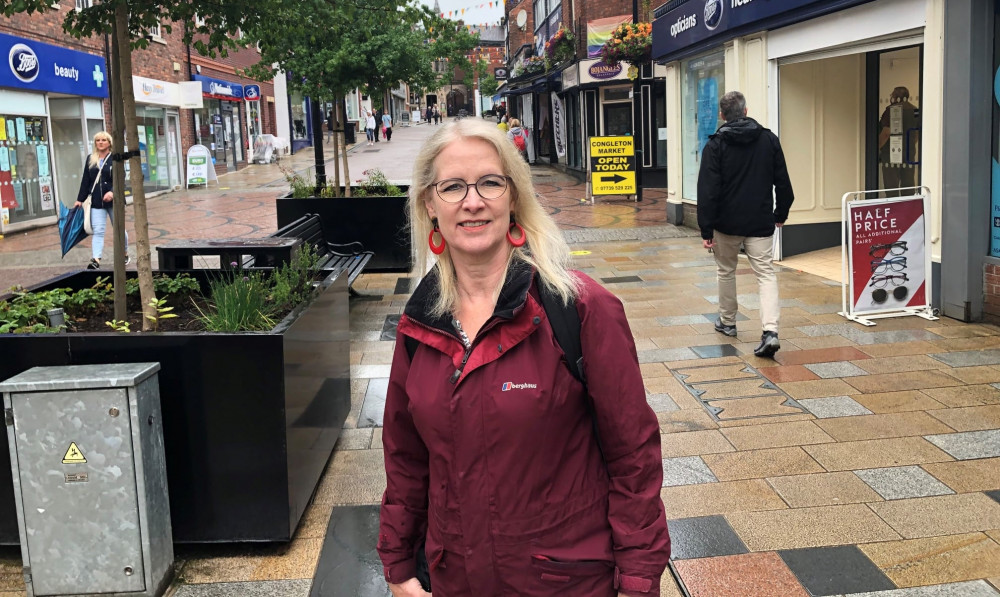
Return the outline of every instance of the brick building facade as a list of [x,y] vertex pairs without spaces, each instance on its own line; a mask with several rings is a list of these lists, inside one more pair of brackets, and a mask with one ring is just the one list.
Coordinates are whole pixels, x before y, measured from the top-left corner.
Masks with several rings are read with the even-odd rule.
[[[5,127],[0,142],[8,152],[13,166],[0,170],[0,232],[51,224],[56,220],[58,200],[69,206],[76,198],[83,162],[90,151],[94,133],[111,128],[108,70],[110,40],[102,35],[77,39],[63,31],[62,24],[68,12],[77,9],[75,0],[61,0],[51,12],[0,17],[1,54],[17,64],[4,69],[0,84],[0,116]],[[229,53],[228,57],[203,58],[182,42],[183,26],[174,26],[169,33],[162,27],[149,32],[147,48],[132,51],[133,87],[136,103],[137,135],[147,193],[184,187],[185,156],[189,147],[200,142],[211,149],[219,173],[245,166],[252,157],[253,139],[261,133],[277,134],[273,83],[259,83],[236,74],[238,70],[255,63],[259,56],[253,48]],[[225,103],[229,110],[212,112],[213,101],[221,107],[221,101],[207,93],[201,110],[182,108],[180,83],[201,78],[231,82],[234,95]],[[253,85],[260,97],[245,98],[243,92]]]

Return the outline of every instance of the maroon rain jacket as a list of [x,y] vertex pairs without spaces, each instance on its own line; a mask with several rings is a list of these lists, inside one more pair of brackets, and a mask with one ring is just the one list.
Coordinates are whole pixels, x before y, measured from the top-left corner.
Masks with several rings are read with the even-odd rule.
[[[434,597],[545,596],[610,597],[618,590],[633,595],[659,595],[659,580],[669,560],[670,544],[660,489],[663,479],[658,421],[647,404],[633,339],[620,300],[580,272],[581,294],[576,305],[581,319],[581,345],[600,440],[598,444],[584,386],[570,373],[539,300],[532,268],[516,262],[510,269],[494,313],[478,333],[468,354],[448,317],[431,318],[427,313],[436,288],[436,268],[425,278],[411,298],[400,321],[385,406],[383,440],[388,485],[382,501],[378,549],[388,582],[399,583],[415,576],[415,553],[424,535]],[[411,362],[404,341],[406,335],[419,341]]]

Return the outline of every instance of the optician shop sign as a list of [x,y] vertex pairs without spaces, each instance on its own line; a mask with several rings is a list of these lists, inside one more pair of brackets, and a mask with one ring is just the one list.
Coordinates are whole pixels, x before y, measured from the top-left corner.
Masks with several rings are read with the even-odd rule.
[[244,88],[242,84],[227,81],[213,78],[201,75],[193,75],[191,79],[201,82],[203,96],[218,99],[237,101],[244,99]]
[[[689,0],[655,20],[653,24],[652,57],[656,60],[703,41],[716,36],[723,37],[726,32],[787,13],[816,5],[837,5],[837,8],[845,8],[845,1],[833,2],[829,0]],[[864,0],[846,3],[849,5],[860,4]]]
[[0,56],[6,61],[0,68],[0,87],[18,88],[36,91],[58,92],[72,95],[104,98],[108,97],[107,69],[103,57],[0,33]]

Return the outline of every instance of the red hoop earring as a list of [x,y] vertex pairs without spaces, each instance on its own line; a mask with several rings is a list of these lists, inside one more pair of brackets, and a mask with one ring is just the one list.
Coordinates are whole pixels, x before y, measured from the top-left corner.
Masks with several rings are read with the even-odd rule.
[[[526,243],[526,235],[524,230],[520,225],[513,221],[513,217],[506,235],[508,242],[516,248],[521,247]],[[512,232],[516,229],[519,234],[519,237],[515,238]]]
[[[432,220],[433,224],[433,228],[429,235],[428,241],[431,252],[436,255],[440,255],[444,252],[446,244],[445,240],[439,229],[438,223],[436,218]],[[440,240],[440,241],[437,245],[435,242],[435,232]]]

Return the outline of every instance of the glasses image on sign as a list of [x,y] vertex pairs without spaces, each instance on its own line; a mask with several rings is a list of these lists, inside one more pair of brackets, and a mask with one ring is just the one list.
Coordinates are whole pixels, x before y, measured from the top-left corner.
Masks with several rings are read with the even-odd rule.
[[888,255],[892,255],[896,256],[901,255],[907,251],[907,241],[899,241],[891,243],[872,245],[869,250],[869,255],[878,259],[883,259]]
[[885,273],[890,271],[894,271],[898,272],[906,269],[907,265],[906,257],[892,257],[894,258],[871,260],[871,272],[877,274]]
[[470,187],[474,187],[481,198],[488,200],[499,198],[507,189],[509,177],[503,175],[489,174],[481,177],[474,183],[469,183],[461,179],[445,179],[432,184],[437,194],[446,203],[458,203],[465,199]]
[[891,291],[894,298],[901,300],[905,299],[908,294],[908,287],[901,285],[905,282],[909,281],[907,276],[904,272],[903,274],[897,274],[877,275],[872,277],[869,286],[877,288],[872,293],[872,298],[875,303],[880,304],[884,303],[888,299],[889,291],[886,287],[893,286]]

